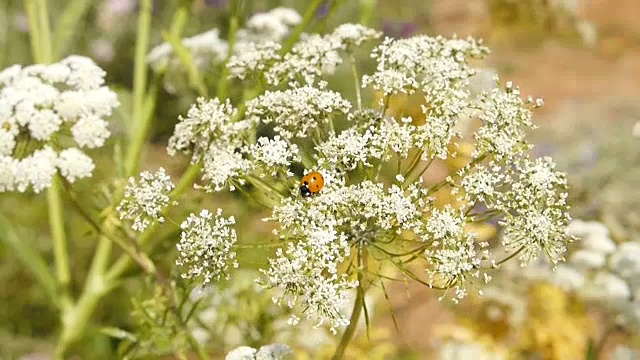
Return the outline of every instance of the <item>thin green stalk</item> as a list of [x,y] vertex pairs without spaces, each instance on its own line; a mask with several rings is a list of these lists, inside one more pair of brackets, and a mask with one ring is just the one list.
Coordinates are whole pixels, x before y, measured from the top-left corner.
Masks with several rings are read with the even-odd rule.
[[56,59],[60,58],[66,51],[73,37],[77,32],[77,26],[81,19],[86,15],[94,0],[70,0],[57,20],[54,33],[53,46],[54,55]]
[[378,0],[360,0],[360,23],[366,26],[370,25],[373,19],[377,6]]
[[38,6],[35,0],[25,0],[25,11],[28,17],[29,29],[30,41],[32,54],[32,58],[37,62],[43,59],[42,50],[40,30],[40,26],[38,18]]
[[358,110],[362,110],[362,104],[361,89],[360,80],[357,69],[357,65],[356,60],[353,54],[350,51],[349,56],[349,61],[351,65],[351,68],[354,79],[356,95],[357,103]]
[[236,33],[238,29],[239,25],[239,21],[236,13],[235,6],[231,5],[233,10],[231,15],[229,31],[228,36],[228,51],[226,59],[224,64],[222,67],[222,72],[217,84],[217,92],[216,96],[221,99],[225,99],[228,95],[229,75],[229,70],[226,65],[233,54],[233,50],[235,43],[236,37]]
[[333,360],[338,360],[343,358],[344,354],[354,335],[359,321],[360,315],[363,310],[365,304],[364,301],[365,294],[363,286],[363,273],[365,269],[361,269],[363,258],[363,254],[358,254],[358,278],[359,284],[357,288],[357,293],[350,319],[350,322],[343,334],[339,344],[332,357]]
[[141,154],[148,135],[143,129],[147,128],[147,123],[151,121],[151,117],[143,117],[143,112],[145,97],[147,77],[147,67],[146,56],[148,49],[151,24],[151,0],[141,0],[138,20],[134,64],[133,96],[132,119],[133,124],[132,129],[133,138],[128,149],[125,164],[125,175],[128,177],[133,175],[139,167]]
[[50,26],[48,12],[47,0],[37,0],[38,8],[38,19],[40,35],[40,43],[42,54],[41,53],[42,58],[37,61],[43,63],[49,63],[54,60],[53,56],[53,52]]
[[0,2],[0,48],[7,49],[0,54],[0,68],[4,69],[8,65],[10,50],[10,43],[9,30],[10,26],[9,19],[9,4],[6,2]]
[[64,213],[61,192],[61,180],[57,174],[52,180],[51,186],[47,191],[48,212],[50,229],[53,246],[55,270],[60,292],[63,297],[68,297],[71,279],[66,236],[64,225]]
[[307,7],[303,16],[303,20],[294,30],[282,47],[281,54],[285,54],[289,52],[293,47],[309,24],[313,20],[318,9],[324,2],[326,0],[313,0]]

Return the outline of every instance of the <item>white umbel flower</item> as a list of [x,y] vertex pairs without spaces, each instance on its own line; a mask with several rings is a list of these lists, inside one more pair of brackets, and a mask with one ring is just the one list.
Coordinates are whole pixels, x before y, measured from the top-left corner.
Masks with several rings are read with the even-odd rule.
[[[36,193],[48,187],[56,168],[70,181],[90,176],[94,168],[93,162],[75,146],[94,148],[103,146],[110,134],[105,117],[110,116],[114,108],[118,106],[118,101],[115,93],[103,85],[105,74],[91,59],[79,56],[70,56],[57,63],[46,65],[14,66],[0,72],[0,155],[17,157],[13,163],[13,176],[6,175],[5,180],[13,177],[14,185],[5,184],[2,191],[25,191],[31,186]],[[15,139],[22,139],[26,137],[37,140],[37,144],[45,144],[30,154],[12,154],[17,145]],[[54,151],[50,143],[63,144],[68,147]],[[77,144],[71,144],[67,141],[58,141],[72,136]],[[39,175],[33,167],[42,167]]]
[[222,210],[219,208],[215,216],[206,209],[200,212],[199,217],[192,213],[181,225],[182,233],[177,247],[179,254],[175,264],[185,269],[181,277],[191,279],[202,278],[205,285],[212,280],[216,281],[222,278],[229,279],[228,271],[229,265],[237,267],[235,260],[236,253],[230,250],[237,240],[236,230],[231,227],[236,223],[233,216],[226,218],[222,217]]
[[145,171],[140,174],[140,178],[138,181],[133,177],[129,178],[128,184],[125,188],[124,198],[117,208],[121,219],[133,220],[132,230],[143,232],[150,225],[156,221],[161,223],[165,221],[162,211],[169,205],[170,201],[169,194],[175,187],[169,176],[165,171],[164,168],[160,168],[155,174]]
[[350,103],[341,97],[339,93],[310,86],[305,86],[281,91],[267,91],[257,98],[247,102],[247,115],[259,119],[265,123],[275,123],[274,129],[287,139],[295,137],[306,137],[310,129],[326,124],[339,114],[346,114],[351,107]]

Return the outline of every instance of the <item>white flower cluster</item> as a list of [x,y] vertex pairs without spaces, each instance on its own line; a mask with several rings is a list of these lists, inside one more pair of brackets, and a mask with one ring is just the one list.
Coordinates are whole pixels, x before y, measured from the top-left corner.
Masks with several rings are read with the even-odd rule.
[[293,351],[287,344],[271,344],[260,347],[260,349],[256,349],[246,346],[241,346],[233,350],[226,355],[225,360],[284,360],[293,358]]
[[160,168],[155,174],[147,171],[141,172],[139,181],[133,177],[129,178],[127,186],[125,187],[124,198],[116,209],[119,213],[120,219],[133,220],[132,228],[136,231],[142,232],[151,224],[156,221],[163,223],[165,219],[162,212],[170,203],[169,194],[175,187],[164,168]]
[[57,63],[46,65],[35,65],[23,67],[15,65],[0,72],[0,192],[13,191],[25,192],[30,186],[36,194],[49,187],[54,175],[58,172],[70,182],[91,176],[95,166],[92,159],[80,149],[101,147],[110,135],[106,119],[118,104],[117,95],[104,85],[105,72],[90,59],[79,56],[70,56]]
[[290,240],[285,250],[277,249],[275,259],[270,259],[270,268],[262,271],[265,276],[265,286],[282,288],[284,294],[274,300],[279,304],[283,303],[292,308],[297,305],[306,310],[308,319],[316,318],[318,325],[329,323],[333,331],[350,323],[340,312],[349,299],[348,290],[358,285],[357,282],[349,281],[345,274],[339,275],[338,266],[349,257],[351,246],[367,246],[386,234],[396,236],[404,230],[417,228],[420,214],[419,207],[424,205],[425,191],[415,187],[405,192],[395,185],[385,191],[382,185],[371,182],[364,182],[357,185],[345,186],[328,186],[321,196],[308,200],[300,197],[284,199],[282,204],[274,208],[273,216],[264,220],[279,222],[280,228],[275,230],[275,234]]
[[192,154],[192,163],[203,162],[203,180],[209,182],[203,188],[208,191],[219,191],[229,185],[232,190],[235,188],[234,181],[241,185],[245,183],[240,177],[251,171],[252,167],[250,162],[242,158],[242,154],[237,151],[243,145],[241,138],[252,125],[251,120],[235,121],[237,110],[230,104],[229,100],[223,103],[218,99],[207,100],[198,97],[197,102],[190,109],[186,117],[181,116],[168,145],[168,154],[174,155],[180,152]]
[[[266,65],[279,58],[277,53],[280,48],[279,43],[289,34],[291,27],[300,23],[301,17],[295,10],[287,8],[277,8],[268,12],[255,14],[246,21],[245,28],[238,30],[232,52],[234,56],[230,59],[229,66],[231,76],[243,79],[251,73],[255,73],[262,70]],[[223,63],[229,54],[229,43],[220,37],[220,29],[213,29],[182,40],[182,44],[191,55],[196,67],[203,71],[207,71],[213,66]],[[180,84],[184,82],[185,70],[171,45],[165,42],[152,49],[147,56],[147,60],[154,71],[164,74],[164,84],[166,89],[171,92],[175,92]]]
[[[228,50],[228,43],[224,40],[220,39],[218,29],[214,29],[182,40],[182,44],[191,54],[196,65],[201,68],[208,66],[212,62],[221,62],[226,58]],[[174,54],[172,46],[168,43],[164,43],[153,48],[147,56],[147,60],[151,66],[156,71],[162,71],[179,66],[179,60]]]
[[267,91],[257,98],[247,102],[247,116],[261,121],[265,123],[275,123],[274,130],[278,132],[285,138],[289,139],[295,137],[306,137],[310,129],[315,129],[330,122],[337,114],[346,114],[352,105],[347,100],[343,99],[339,93],[310,86],[304,86],[282,91]]
[[[523,99],[512,85],[485,92],[470,92],[470,79],[475,72],[469,61],[482,57],[489,51],[477,41],[423,36],[400,40],[387,39],[371,53],[378,65],[374,74],[362,77],[362,83],[380,92],[381,101],[373,107],[353,105],[330,87],[322,76],[342,63],[341,52],[347,51],[351,62],[355,48],[380,36],[378,32],[358,25],[347,24],[326,35],[307,34],[283,56],[273,44],[255,41],[251,56],[239,53],[232,59],[231,76],[246,77],[245,67],[258,67],[270,88],[245,103],[246,111],[235,110],[228,102],[200,99],[179,122],[169,144],[169,153],[185,152],[191,154],[192,162],[203,164],[203,188],[215,191],[247,184],[275,193],[272,215],[265,220],[276,223],[275,233],[283,244],[262,271],[261,284],[283,291],[274,301],[293,309],[302,309],[306,316],[335,330],[349,323],[341,311],[353,286],[354,266],[343,268],[361,258],[360,249],[382,261],[389,261],[407,274],[406,261],[422,260],[429,278],[423,282],[434,287],[455,288],[454,302],[466,295],[466,283],[478,278],[487,283],[491,279],[483,269],[490,268],[496,252],[488,243],[477,243],[474,226],[490,220],[499,221],[503,235],[501,245],[510,254],[517,252],[524,266],[543,254],[555,263],[560,260],[571,237],[567,233],[566,180],[549,158],[530,159],[524,137],[525,130],[532,127],[532,110],[542,103]],[[422,176],[435,159],[454,159],[462,146],[471,147],[468,164],[430,187],[424,184]],[[397,119],[387,114],[391,94],[418,92],[424,95],[424,123],[400,114]],[[321,172],[324,181],[305,197],[298,195],[299,180],[291,177],[301,167]],[[427,196],[431,189],[440,194],[450,192],[453,206],[443,206]],[[464,119],[476,124],[477,132],[463,131]]]
[[344,24],[335,29],[332,33],[323,36],[315,34],[308,34],[302,40],[295,44],[291,52],[286,54],[281,61],[277,62],[267,70],[264,76],[268,83],[272,85],[277,85],[283,82],[296,85],[307,84],[313,84],[324,74],[331,74],[342,61],[339,51],[351,51],[354,46],[358,46],[367,41],[375,39],[381,36],[380,32],[355,24]]
[[175,264],[186,269],[182,274],[182,278],[203,278],[204,285],[213,280],[223,278],[229,279],[228,269],[230,263],[233,268],[239,267],[235,259],[236,253],[230,250],[237,240],[236,230],[231,227],[235,224],[234,216],[227,218],[222,217],[222,210],[218,208],[215,219],[212,213],[205,209],[200,212],[199,217],[192,213],[181,225],[182,231],[180,241],[176,246],[179,254]]

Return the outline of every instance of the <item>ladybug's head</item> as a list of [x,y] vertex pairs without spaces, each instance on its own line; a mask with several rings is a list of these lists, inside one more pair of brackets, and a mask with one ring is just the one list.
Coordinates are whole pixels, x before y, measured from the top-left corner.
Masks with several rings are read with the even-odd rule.
[[299,187],[301,195],[304,197],[310,197],[312,194],[311,190],[309,189],[308,184],[304,184]]

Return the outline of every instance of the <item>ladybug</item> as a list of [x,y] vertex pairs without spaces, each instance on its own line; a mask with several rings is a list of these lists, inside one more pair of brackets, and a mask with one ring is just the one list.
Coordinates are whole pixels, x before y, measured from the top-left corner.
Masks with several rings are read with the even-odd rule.
[[303,197],[309,197],[316,194],[323,188],[324,184],[324,179],[321,173],[316,171],[312,171],[304,176],[301,180],[299,189]]

